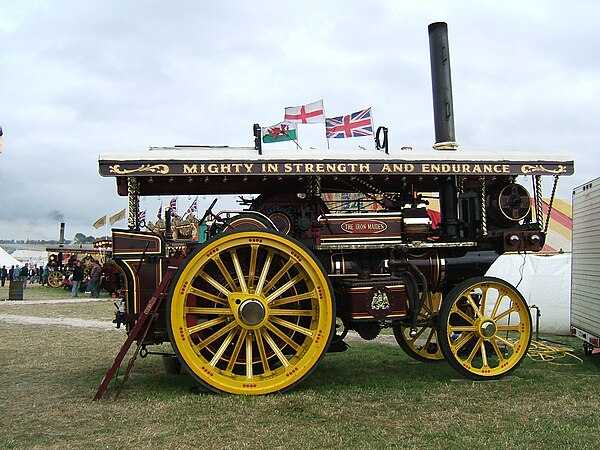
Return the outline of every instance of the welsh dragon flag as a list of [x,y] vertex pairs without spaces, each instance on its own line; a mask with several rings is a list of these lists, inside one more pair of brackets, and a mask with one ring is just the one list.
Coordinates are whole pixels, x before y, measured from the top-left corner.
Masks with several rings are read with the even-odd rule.
[[262,139],[263,143],[268,143],[288,141],[292,140],[295,141],[297,140],[297,124],[285,121],[269,127],[265,127],[261,128],[262,134]]

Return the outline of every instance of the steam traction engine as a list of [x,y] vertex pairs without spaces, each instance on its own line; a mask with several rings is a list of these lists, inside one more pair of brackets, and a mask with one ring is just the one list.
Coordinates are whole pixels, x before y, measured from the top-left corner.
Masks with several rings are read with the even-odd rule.
[[[256,148],[190,147],[154,148],[142,155],[101,156],[100,175],[116,177],[118,195],[129,196],[129,229],[113,230],[113,259],[126,275],[125,310],[117,313],[117,322],[126,325],[130,340],[144,346],[170,341],[179,360],[195,379],[210,390],[240,394],[263,394],[287,390],[303,380],[329,351],[344,351],[347,330],[354,330],[364,339],[374,339],[383,327],[391,327],[399,346],[414,358],[425,361],[447,360],[462,375],[477,380],[499,378],[513,371],[527,354],[532,330],[529,307],[515,287],[502,280],[483,275],[499,253],[539,251],[544,243],[547,222],[541,212],[541,175],[572,175],[574,162],[562,156],[463,152],[455,147],[445,23],[430,25],[436,138],[434,150],[287,151]],[[173,239],[168,222],[163,234],[144,231],[138,220],[139,196],[191,194],[211,195],[239,194],[243,208],[235,214],[208,211],[202,221],[209,225],[207,241]],[[533,183],[533,202],[527,190],[515,181],[519,175],[530,175]],[[123,350],[98,391],[98,399],[124,355]]]

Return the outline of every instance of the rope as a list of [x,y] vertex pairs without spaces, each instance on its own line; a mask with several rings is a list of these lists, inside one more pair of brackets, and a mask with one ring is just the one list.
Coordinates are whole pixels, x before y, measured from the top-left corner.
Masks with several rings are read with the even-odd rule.
[[[582,359],[572,353],[574,349],[560,344],[556,345],[551,345],[538,341],[532,340],[527,354],[530,359],[541,362],[547,362],[556,365],[575,365],[583,362]],[[574,362],[557,362],[557,360],[568,357],[575,360]]]

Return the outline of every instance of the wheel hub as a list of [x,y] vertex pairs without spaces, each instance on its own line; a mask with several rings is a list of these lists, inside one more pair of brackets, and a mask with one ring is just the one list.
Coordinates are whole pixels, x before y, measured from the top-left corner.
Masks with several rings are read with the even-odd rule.
[[491,320],[488,319],[481,322],[479,329],[480,335],[484,338],[489,338],[493,337],[496,333],[497,328],[495,322]]
[[255,299],[247,299],[240,304],[238,312],[240,320],[246,325],[252,327],[257,325],[263,321],[265,317],[266,313],[265,307],[259,300]]

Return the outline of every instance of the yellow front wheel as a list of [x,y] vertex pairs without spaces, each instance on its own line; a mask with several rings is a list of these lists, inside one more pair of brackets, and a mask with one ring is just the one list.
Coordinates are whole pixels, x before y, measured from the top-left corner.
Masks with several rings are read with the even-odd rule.
[[203,385],[213,391],[252,395],[272,393],[289,389],[305,378],[317,365],[326,352],[334,332],[335,312],[331,287],[321,265],[302,244],[280,233],[267,230],[230,232],[217,236],[192,253],[181,267],[172,286],[168,308],[169,314],[169,332],[174,349],[185,367]]
[[492,277],[477,277],[468,280],[454,288],[442,302],[438,319],[438,335],[442,352],[450,364],[460,373],[473,380],[498,379],[513,371],[520,363],[527,353],[531,339],[532,329],[530,312],[525,300],[515,287],[500,279]]
[[64,277],[62,272],[60,271],[51,271],[48,276],[48,285],[54,288],[58,288],[62,286]]

